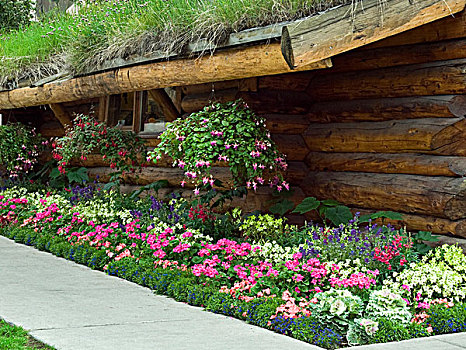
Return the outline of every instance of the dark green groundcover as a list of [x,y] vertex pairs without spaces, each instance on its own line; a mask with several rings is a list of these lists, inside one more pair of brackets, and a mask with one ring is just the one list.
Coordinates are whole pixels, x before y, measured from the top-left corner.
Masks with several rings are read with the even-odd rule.
[[[138,261],[126,259],[107,265],[107,273],[152,289],[158,294],[166,295],[191,305],[203,307],[209,311],[234,317],[255,325],[275,331],[309,343],[329,349],[333,349],[347,345],[345,337],[312,316],[293,319],[286,319],[280,316],[270,320],[276,309],[282,302],[281,298],[259,299],[247,302],[236,299],[224,293],[219,293],[218,286],[198,283],[196,276],[188,271],[154,268],[152,261]],[[371,343],[381,343],[435,335],[453,333],[466,331],[466,303],[459,303],[450,309],[440,305],[434,305],[427,311],[433,332],[428,334],[424,327],[414,323],[407,326],[393,322],[388,319],[378,319],[379,329],[370,340]],[[37,233],[30,229],[14,227],[0,229],[0,234],[16,241],[76,262],[97,270],[103,270],[104,265],[108,262],[105,251],[83,246],[72,246],[65,239],[45,233]]]

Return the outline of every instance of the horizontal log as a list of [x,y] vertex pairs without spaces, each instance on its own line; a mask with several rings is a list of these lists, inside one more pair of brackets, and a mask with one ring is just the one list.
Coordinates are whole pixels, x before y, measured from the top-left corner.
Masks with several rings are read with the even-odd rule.
[[458,59],[466,57],[466,39],[451,40],[431,43],[420,43],[420,44],[391,47],[376,48],[369,50],[357,50],[332,57],[333,67],[328,70],[332,73],[340,72],[369,70],[397,66],[426,63],[436,61],[442,61]]
[[364,49],[371,49],[381,47],[407,45],[425,42],[433,42],[451,39],[464,38],[466,33],[466,11],[464,10],[454,16],[450,16],[416,28],[406,32],[387,38],[364,47]]
[[[285,73],[291,71],[283,58],[280,44],[273,43],[268,45],[259,45],[219,51],[212,55],[206,55],[200,58],[189,58],[152,63],[112,70],[107,72],[79,77],[58,83],[49,83],[39,87],[23,88],[4,92],[0,92],[0,109],[9,109],[53,103],[59,103],[120,93],[155,89],[176,86],[191,85],[195,83],[203,83]],[[302,70],[309,70],[329,67],[329,62],[327,60],[311,65],[306,65]]]
[[380,122],[342,123],[322,124],[311,124],[303,135],[307,145],[311,151],[344,152],[361,152],[402,153],[425,153],[443,155],[457,155],[462,156],[466,155],[466,143],[464,143],[466,122],[464,118],[429,118],[427,119],[403,120]]
[[343,173],[333,172],[310,172],[300,185],[307,196],[312,196],[322,199],[334,199],[346,205],[368,209],[400,211],[413,214],[440,217],[455,220],[466,218],[466,190],[463,179],[459,178],[410,175],[401,175],[348,172]]
[[250,80],[254,80],[257,78],[250,78],[246,79],[241,79],[224,81],[220,81],[209,83],[191,85],[180,87],[184,95],[195,95],[214,92],[215,93],[224,90],[235,89],[239,90],[241,86],[242,87],[249,83]]
[[[160,180],[167,180],[170,186],[180,186],[181,181],[186,179],[183,170],[178,168],[154,167],[149,168],[144,168],[134,173],[128,173],[123,176],[124,181],[129,184],[140,185],[147,185]],[[100,182],[109,182],[111,174],[115,170],[108,167],[97,167],[95,168],[89,168],[88,170],[90,178],[95,178],[98,174]],[[214,177],[220,180],[225,184],[229,186],[232,182],[230,169],[226,167],[213,167],[211,172]],[[194,188],[195,186],[187,181],[186,188]]]
[[307,117],[311,122],[322,123],[368,121],[381,121],[397,119],[422,118],[441,118],[462,117],[466,115],[466,95],[442,95],[440,96],[428,96],[393,98],[371,99],[321,102],[313,104],[310,108]]
[[239,92],[237,88],[235,89],[230,89],[198,94],[192,95],[188,95],[183,98],[181,104],[182,109],[187,113],[191,113],[196,112],[213,103],[217,103],[218,102],[223,103],[236,100],[238,92]]
[[288,161],[303,161],[307,155],[309,151],[303,138],[301,135],[274,134],[272,134],[271,137],[276,144],[280,152],[284,153]]
[[52,121],[43,124],[40,126],[39,131],[42,137],[47,138],[56,137],[60,137],[64,136],[65,132],[63,126],[60,122],[56,121]]
[[[390,224],[397,228],[406,228],[408,232],[425,231],[429,231],[435,234],[450,234],[462,237],[466,237],[466,220],[450,220],[431,216],[407,214],[408,213],[400,213],[404,219],[400,220],[393,220],[386,218],[373,220],[374,223],[380,224]],[[377,211],[356,208],[352,208],[353,213],[360,212],[361,215],[371,214]]]
[[301,182],[305,177],[309,171],[309,169],[305,163],[304,162],[296,161],[289,161],[288,164],[288,168],[285,174],[285,180],[289,182],[292,186],[293,187]]
[[282,49],[289,65],[298,67],[325,58],[330,57],[414,28],[461,11],[465,6],[465,0],[430,0],[414,1],[407,3],[403,0],[389,0],[383,5],[377,0],[364,0],[356,3],[350,3],[308,18],[301,22],[291,24],[283,28],[282,41]]
[[259,114],[287,114],[291,115],[308,113],[307,112],[311,104],[311,100],[307,94],[303,92],[268,90],[262,90],[256,93],[246,92],[240,92],[237,97],[243,98],[253,111]]
[[313,79],[307,90],[313,101],[332,101],[356,99],[398,97],[460,94],[464,94],[464,87],[466,83],[466,58],[457,60],[441,61],[425,64],[404,66],[364,71],[318,75]]
[[466,157],[442,156],[419,154],[396,154],[364,153],[338,153],[310,152],[306,158],[306,163],[310,171],[365,172],[376,173],[407,174],[433,176],[443,176],[460,177],[466,175]]
[[309,119],[305,116],[297,115],[269,114],[265,116],[266,120],[266,126],[272,133],[291,134],[302,134],[306,130],[310,123]]
[[[291,75],[287,74],[283,74],[272,76],[265,76],[259,78],[259,90],[276,90],[299,91],[305,91],[309,84],[313,76],[312,72],[303,72]],[[333,69],[334,68],[329,68],[329,71]]]

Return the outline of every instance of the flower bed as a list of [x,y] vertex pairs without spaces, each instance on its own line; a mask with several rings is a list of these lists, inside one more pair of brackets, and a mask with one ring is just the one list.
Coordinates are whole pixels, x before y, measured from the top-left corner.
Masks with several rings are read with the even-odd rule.
[[[79,196],[79,187],[71,192],[51,193],[46,190],[33,192],[18,187],[4,190],[0,197],[0,214],[1,234],[18,241],[154,289],[158,292],[214,312],[233,316],[251,323],[327,348],[336,348],[340,346],[392,341],[466,330],[466,258],[457,246],[442,246],[420,257],[406,232],[384,226],[370,225],[361,227],[357,218],[340,227],[326,227],[310,224],[300,228],[286,225],[274,218],[242,218],[237,211],[223,216],[214,213],[206,206],[192,207],[191,203],[176,197],[164,202],[152,197],[135,201],[127,197],[97,190],[84,197]],[[275,226],[282,235],[274,231]]]

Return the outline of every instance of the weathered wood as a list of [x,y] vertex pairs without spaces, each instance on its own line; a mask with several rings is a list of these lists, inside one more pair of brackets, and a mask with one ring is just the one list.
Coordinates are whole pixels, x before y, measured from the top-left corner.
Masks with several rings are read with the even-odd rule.
[[400,211],[410,213],[440,217],[455,220],[466,218],[466,187],[463,179],[459,178],[410,175],[401,175],[348,172],[310,172],[300,185],[307,196],[314,196],[320,199],[334,199],[346,205],[370,209]]
[[288,114],[292,115],[297,114],[305,114],[309,108],[311,100],[307,94],[303,92],[284,91],[272,90],[262,90],[256,93],[239,92],[237,96],[245,100],[248,105],[257,113],[262,114]]
[[163,112],[166,121],[173,121],[180,116],[172,100],[168,95],[164,89],[155,89],[147,91],[151,98],[159,105]]
[[294,185],[298,185],[306,176],[309,171],[309,169],[305,163],[300,161],[288,161],[288,167],[286,172],[284,175],[285,179],[292,185],[294,189]]
[[399,119],[420,118],[441,118],[462,117],[466,115],[466,96],[462,95],[444,95],[440,96],[427,96],[396,98],[370,99],[356,100],[321,102],[311,105],[307,117],[311,122],[320,123],[349,122],[364,121],[382,121]]
[[380,47],[395,46],[408,45],[425,42],[433,42],[452,39],[464,38],[466,33],[466,11],[464,10],[459,13],[413,29],[407,32],[401,33],[396,35],[374,43],[363,47],[362,49],[371,49]]
[[225,103],[224,102],[234,101],[237,97],[238,93],[238,89],[237,88],[233,89],[223,90],[193,95],[186,95],[183,99],[181,105],[183,110],[187,113],[197,112],[212,103],[219,102]]
[[[312,72],[304,72],[291,75],[287,74],[283,74],[272,76],[265,76],[259,78],[259,90],[276,90],[299,91],[305,91],[314,75]],[[329,68],[329,72],[334,68]]]
[[98,119],[100,122],[104,122],[106,123],[108,119],[109,108],[110,96],[104,96],[99,98],[98,115]]
[[466,175],[466,157],[442,156],[436,156],[421,154],[402,154],[358,153],[338,153],[310,152],[306,159],[306,163],[311,171],[363,172],[420,175],[433,176],[445,176],[460,177]]
[[359,71],[414,64],[419,64],[437,61],[444,61],[448,60],[461,59],[466,57],[466,39],[451,40],[431,43],[423,43],[412,45],[407,45],[400,47],[391,47],[377,48],[369,50],[357,50],[332,57],[333,67],[329,69],[329,72]]
[[[429,231],[435,234],[451,234],[457,236],[466,237],[466,220],[457,220],[455,221],[447,219],[423,215],[417,215],[401,213],[403,220],[379,219],[373,220],[374,223],[381,224],[390,224],[397,228],[401,228],[405,227],[409,232],[422,231]],[[352,208],[352,212],[359,212],[363,215],[374,213],[376,211],[356,208]]]
[[443,155],[466,155],[466,144],[464,143],[466,122],[464,118],[427,118],[429,119],[403,120],[380,122],[341,123],[323,124],[311,124],[303,135],[310,151],[347,152],[361,152],[402,153],[425,153]]
[[390,0],[382,3],[378,0],[363,0],[349,4],[310,18],[301,22],[292,24],[283,28],[282,37],[282,49],[286,52],[285,56],[290,67],[298,67],[333,56],[411,29],[461,11],[465,6],[465,0],[432,0],[412,1],[408,3],[404,0]]
[[309,151],[303,138],[301,135],[276,134],[272,134],[271,139],[276,143],[278,148],[280,152],[284,153],[289,161],[303,161],[307,155]]
[[[285,73],[291,71],[282,56],[279,44],[253,46],[217,52],[213,55],[204,56],[200,58],[183,59],[147,64],[86,76],[71,79],[58,84],[50,83],[40,87],[18,89],[0,93],[0,109],[9,109],[51,103],[58,103],[88,98],[135,91],[148,90],[173,86],[191,85],[195,83],[203,83]],[[327,68],[329,64],[328,60],[309,66],[302,67],[305,70]]]
[[142,91],[137,91],[134,93],[133,102],[133,112],[132,114],[133,118],[132,131],[138,134],[141,130],[142,117],[144,113],[144,92]]
[[61,123],[64,128],[68,127],[72,125],[72,122],[70,117],[68,113],[64,107],[60,104],[49,104],[50,109],[52,110],[57,120]]
[[464,94],[464,87],[466,83],[466,59],[435,62],[426,64],[395,67],[359,72],[353,72],[318,75],[313,79],[307,90],[313,101],[335,101],[349,99],[380,98],[395,97]]
[[51,122],[45,123],[41,125],[39,131],[42,137],[46,138],[55,137],[60,137],[64,136],[65,132],[63,125],[59,122],[57,121],[53,121]]
[[309,119],[305,116],[297,115],[269,114],[265,116],[266,120],[266,126],[272,133],[285,134],[302,134],[308,127],[310,123]]
[[217,92],[223,90],[238,89],[239,85],[239,80],[228,80],[226,81],[221,81],[201,84],[191,85],[181,87],[183,94],[188,95],[192,95],[209,94],[213,92]]

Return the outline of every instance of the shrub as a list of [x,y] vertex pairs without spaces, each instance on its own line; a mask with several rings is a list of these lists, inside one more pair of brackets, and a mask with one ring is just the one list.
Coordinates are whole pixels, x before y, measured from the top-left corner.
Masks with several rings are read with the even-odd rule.
[[12,30],[17,29],[28,24],[31,19],[31,14],[33,9],[33,5],[31,0],[0,0],[0,32],[4,31],[6,32]]
[[283,235],[286,235],[286,232],[290,230],[289,226],[285,224],[286,219],[281,218],[277,219],[270,215],[266,214],[264,215],[251,215],[244,219],[239,229],[242,233],[243,237],[248,239],[257,241],[262,240],[266,240],[270,241],[275,240],[280,240]]

